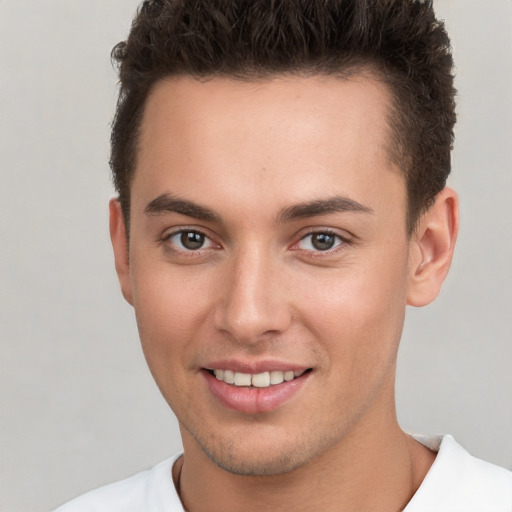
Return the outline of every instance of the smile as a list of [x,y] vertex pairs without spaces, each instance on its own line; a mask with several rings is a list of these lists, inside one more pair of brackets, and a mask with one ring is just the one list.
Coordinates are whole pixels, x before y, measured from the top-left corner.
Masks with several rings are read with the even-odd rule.
[[[203,368],[202,374],[208,389],[218,404],[229,409],[248,414],[256,414],[270,412],[285,405],[305,387],[311,379],[313,372],[312,368],[272,370],[260,371],[264,368],[251,372],[235,371],[235,369],[215,368],[215,364],[212,368]],[[243,370],[242,365],[234,365],[239,366],[238,370]]]
[[282,371],[278,370],[272,371],[267,371],[255,374],[247,373],[235,372],[231,370],[214,369],[212,371],[216,378],[224,383],[236,386],[243,387],[268,388],[267,387],[281,384],[284,382],[289,382],[299,377],[304,374],[305,370],[293,371],[294,370]]

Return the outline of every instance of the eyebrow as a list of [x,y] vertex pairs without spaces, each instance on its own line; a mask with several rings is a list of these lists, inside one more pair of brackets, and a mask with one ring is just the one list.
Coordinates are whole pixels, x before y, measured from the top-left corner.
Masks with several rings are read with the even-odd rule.
[[187,200],[178,198],[169,194],[165,193],[159,196],[148,203],[144,210],[145,213],[149,215],[161,215],[167,213],[177,213],[200,220],[209,221],[219,221],[220,217],[212,210],[208,208]]
[[[325,199],[320,199],[297,204],[283,209],[278,216],[278,221],[284,223],[305,218],[341,212],[374,213],[373,209],[347,197],[341,196],[335,196]],[[185,199],[179,198],[170,194],[164,193],[157,197],[147,204],[144,211],[147,215],[161,215],[167,213],[176,213],[200,220],[216,222],[220,222],[221,218],[217,213],[209,208]]]
[[347,197],[341,196],[335,196],[330,198],[314,200],[309,202],[301,203],[285,208],[280,214],[278,219],[282,222],[286,222],[311,217],[341,212],[347,212],[366,213],[373,214],[374,210],[369,207]]

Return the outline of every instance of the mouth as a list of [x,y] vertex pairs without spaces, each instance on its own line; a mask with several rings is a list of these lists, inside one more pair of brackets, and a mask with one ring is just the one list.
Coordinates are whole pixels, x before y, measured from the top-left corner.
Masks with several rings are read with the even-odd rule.
[[236,372],[231,370],[218,369],[206,370],[217,379],[227,384],[239,387],[267,388],[273,386],[279,385],[285,382],[290,382],[300,377],[306,373],[311,371],[311,369],[301,370],[288,370],[284,371],[278,370],[267,371],[253,374],[249,373]]
[[260,371],[256,373],[248,373],[222,368],[203,368],[201,372],[205,379],[208,388],[218,404],[228,409],[251,415],[269,412],[277,409],[288,403],[306,387],[313,372],[313,368],[301,369],[289,369]]

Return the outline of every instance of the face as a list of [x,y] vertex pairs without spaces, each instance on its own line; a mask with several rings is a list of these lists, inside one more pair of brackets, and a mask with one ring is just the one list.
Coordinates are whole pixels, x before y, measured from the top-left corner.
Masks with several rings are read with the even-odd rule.
[[132,188],[128,274],[120,276],[124,295],[134,305],[144,352],[155,380],[180,422],[186,451],[200,447],[218,466],[234,473],[267,475],[289,472],[335,449],[361,432],[384,425],[392,415],[395,359],[408,295],[410,242],[406,233],[406,187],[400,172],[389,160],[386,147],[389,133],[386,116],[390,101],[385,85],[365,76],[344,79],[294,76],[247,83],[218,78],[203,83],[184,76],[157,83],[149,98],[142,123],[139,156]]

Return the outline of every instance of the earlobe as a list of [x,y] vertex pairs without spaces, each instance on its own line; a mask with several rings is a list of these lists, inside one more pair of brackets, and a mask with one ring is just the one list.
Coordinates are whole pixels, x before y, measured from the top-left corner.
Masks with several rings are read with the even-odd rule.
[[110,235],[114,253],[115,266],[122,292],[124,297],[127,302],[133,305],[131,286],[128,241],[126,234],[126,228],[120,203],[118,199],[111,199],[109,203],[109,211],[110,217],[109,221]]
[[458,231],[459,218],[458,211],[458,198],[456,192],[449,188],[445,188],[436,196],[435,203],[424,213],[419,222],[411,241],[409,287],[407,299],[407,304],[418,307],[427,305],[437,297],[450,267]]

